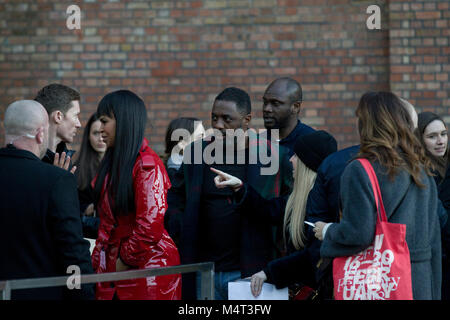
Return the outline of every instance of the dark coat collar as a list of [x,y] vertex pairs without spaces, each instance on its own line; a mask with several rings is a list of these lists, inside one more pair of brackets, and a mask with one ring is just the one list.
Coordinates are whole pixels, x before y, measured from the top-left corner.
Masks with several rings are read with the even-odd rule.
[[[61,142],[57,145],[56,152],[60,154],[63,152],[67,153],[66,154],[66,156],[68,156],[71,158],[73,158],[73,154],[77,151],[72,150],[68,150],[66,144],[63,142]],[[47,149],[46,153],[43,158],[42,161],[47,162],[45,163],[53,164],[55,156],[55,153],[49,149]],[[72,167],[72,160],[71,163],[70,167]]]
[[1,148],[0,151],[0,156],[11,157],[21,158],[25,158],[33,160],[37,160],[40,161],[40,160],[36,155],[29,151],[21,149],[16,148],[13,144],[8,144],[5,148]]

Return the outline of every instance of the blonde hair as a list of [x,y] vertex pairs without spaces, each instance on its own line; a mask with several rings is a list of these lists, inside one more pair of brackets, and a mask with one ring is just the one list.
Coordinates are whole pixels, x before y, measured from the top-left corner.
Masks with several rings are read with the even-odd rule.
[[309,193],[312,188],[316,178],[317,173],[306,166],[301,160],[297,158],[297,166],[295,174],[294,185],[293,190],[288,199],[285,211],[283,229],[283,234],[286,245],[286,230],[288,230],[290,238],[294,246],[297,250],[303,248],[305,245],[304,224],[307,198]]

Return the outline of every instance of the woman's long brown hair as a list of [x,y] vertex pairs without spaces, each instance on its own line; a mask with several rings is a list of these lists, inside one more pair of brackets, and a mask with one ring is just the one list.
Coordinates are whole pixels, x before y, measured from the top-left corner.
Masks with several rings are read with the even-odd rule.
[[395,94],[388,92],[367,92],[361,98],[356,113],[359,128],[361,145],[358,157],[366,158],[370,161],[378,161],[386,170],[392,180],[400,168],[404,168],[411,176],[415,184],[421,187],[425,187],[420,180],[422,166],[425,170],[426,174],[431,175],[431,164],[429,159],[425,155],[425,151],[419,141],[414,134],[414,125],[408,112],[401,101]]
[[77,179],[77,185],[78,189],[83,190],[87,188],[97,173],[100,162],[99,154],[94,150],[90,142],[89,138],[90,134],[90,130],[93,123],[98,120],[97,116],[94,112],[89,119],[84,130],[80,150],[77,155],[74,165],[78,166],[76,172],[75,170],[75,175]]

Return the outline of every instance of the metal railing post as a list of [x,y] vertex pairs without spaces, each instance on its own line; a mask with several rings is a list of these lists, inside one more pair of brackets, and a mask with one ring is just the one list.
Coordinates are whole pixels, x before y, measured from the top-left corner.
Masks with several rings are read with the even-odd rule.
[[214,288],[215,284],[214,279],[214,264],[212,264],[212,269],[211,267],[207,268],[207,267],[203,268],[200,272],[201,278],[201,295],[200,300],[214,300]]
[[[200,272],[201,276],[201,298],[207,300],[214,300],[214,262],[204,262],[202,263],[164,267],[149,269],[142,269],[117,272],[94,274],[85,274],[80,276],[80,284],[96,283],[134,279],[175,274],[192,273]],[[60,276],[58,277],[34,278],[0,281],[0,300],[11,300],[11,290],[51,287],[63,286],[67,286],[67,280],[72,276]]]
[[3,281],[1,282],[0,283],[0,289],[1,293],[0,296],[0,300],[10,300],[11,298],[11,291],[10,282],[8,281]]

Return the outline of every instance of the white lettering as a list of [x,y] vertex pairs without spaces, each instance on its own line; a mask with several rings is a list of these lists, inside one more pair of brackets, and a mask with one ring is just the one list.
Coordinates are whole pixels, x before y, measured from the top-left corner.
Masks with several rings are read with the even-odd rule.
[[367,8],[366,13],[369,14],[373,14],[366,19],[366,25],[369,30],[380,29],[381,29],[381,20],[380,7],[377,5],[371,5]]
[[78,5],[71,5],[66,9],[66,14],[67,14],[71,15],[67,18],[66,23],[66,25],[69,30],[77,29],[81,29],[81,11]]
[[342,291],[344,300],[380,300],[390,298],[392,292],[397,290],[400,278],[390,276],[391,266],[395,259],[394,253],[388,249],[382,251],[382,247],[384,238],[383,234],[375,236],[374,245],[361,252],[354,256],[348,257],[345,262],[344,269],[344,277],[338,280],[338,284],[337,293]]
[[81,272],[79,266],[75,265],[70,265],[67,269],[66,273],[69,274],[73,274],[67,279],[66,284],[69,290],[77,289],[81,289],[81,280],[80,276]]
[[210,316],[212,309],[212,307],[203,307],[199,306],[195,307],[189,306],[186,303],[184,307],[179,307],[178,312],[179,315],[206,315],[206,319],[207,318]]

